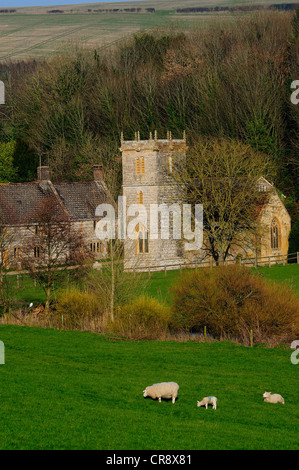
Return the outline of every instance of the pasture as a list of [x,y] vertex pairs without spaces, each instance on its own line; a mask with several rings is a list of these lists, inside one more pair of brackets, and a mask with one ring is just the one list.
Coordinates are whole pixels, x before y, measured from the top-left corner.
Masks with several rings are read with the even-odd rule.
[[[42,289],[39,285],[34,286],[33,280],[26,275],[20,275],[19,280],[19,287],[18,289],[16,276],[13,275],[8,277],[11,285],[11,295],[18,303],[20,307],[26,309],[31,302],[35,305],[39,304],[45,301],[45,295]],[[145,287],[145,293],[151,297],[155,297],[160,301],[171,303],[171,287],[178,281],[181,271],[167,271],[166,276],[164,271],[151,273],[150,280],[145,272],[142,277],[147,281]],[[258,269],[252,268],[252,271],[268,279],[272,282],[281,283],[285,283],[295,291],[299,295],[299,264],[289,264],[287,265],[274,265],[271,267],[259,267]],[[66,277],[62,275],[59,282],[55,284],[54,300],[59,294],[60,289],[67,286],[67,282]],[[72,285],[72,276],[69,281]]]
[[[299,419],[297,366],[291,364],[289,350],[256,347],[249,348],[226,342],[205,343],[185,342],[137,342],[119,341],[93,334],[11,326],[0,326],[0,339],[4,342],[6,350],[6,365],[0,365],[1,389],[0,428],[0,449],[79,449],[132,450],[147,449],[151,450],[232,449],[299,449],[297,424]],[[142,396],[142,390],[156,381],[178,381],[180,386],[179,397],[175,405],[168,401],[159,402]],[[287,401],[285,405],[263,403],[262,395],[265,390],[281,393]],[[218,410],[197,408],[196,400],[212,394],[218,397]]]

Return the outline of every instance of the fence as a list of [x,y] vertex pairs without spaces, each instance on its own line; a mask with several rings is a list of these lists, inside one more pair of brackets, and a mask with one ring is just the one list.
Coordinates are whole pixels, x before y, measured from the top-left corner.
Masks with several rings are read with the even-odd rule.
[[[285,265],[289,263],[295,263],[299,264],[299,252],[294,253],[273,255],[261,257],[241,258],[236,257],[236,258],[226,260],[222,265],[233,265],[238,264],[243,266],[259,268],[257,267],[270,267],[274,265]],[[140,268],[132,271],[140,272],[144,271],[148,271],[150,277],[151,272],[165,271],[165,277],[168,271],[176,270],[189,269],[211,268],[216,267],[216,262],[212,259],[208,259],[210,260],[178,264],[168,264],[164,266],[158,265],[152,265],[146,269],[147,268]]]
[[[280,264],[285,265],[289,263],[295,263],[299,264],[299,252],[298,252],[285,255],[281,254],[262,257],[240,258],[227,259],[223,264],[226,265],[233,265],[238,264],[249,267],[255,267],[255,268],[268,266],[269,267]],[[185,262],[180,264],[178,263],[172,265],[168,263],[167,265],[151,265],[148,267],[139,267],[128,269],[128,272],[148,272],[149,278],[152,272],[164,272],[166,277],[168,271],[188,269],[212,268],[216,267],[216,262],[212,259],[204,261],[199,261],[187,263]],[[7,275],[12,275],[16,276],[17,287],[20,288],[20,277],[23,281],[23,275],[28,274],[28,271],[16,271],[12,272],[8,272]],[[98,264],[102,267],[110,263],[106,261],[102,262],[98,261]],[[74,269],[78,268],[78,266],[71,266],[67,268],[69,272]],[[36,280],[34,280],[34,285],[36,288]],[[58,272],[62,268],[57,268]],[[121,259],[118,263],[122,262]]]

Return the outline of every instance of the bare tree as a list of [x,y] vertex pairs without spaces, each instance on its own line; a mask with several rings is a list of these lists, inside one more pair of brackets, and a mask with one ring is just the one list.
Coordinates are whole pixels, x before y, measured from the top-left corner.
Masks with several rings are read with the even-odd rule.
[[0,304],[3,310],[3,314],[5,314],[9,311],[11,297],[10,292],[10,286],[7,275],[10,264],[12,260],[12,254],[10,248],[13,242],[14,238],[13,234],[10,232],[0,216]]
[[51,197],[48,197],[42,202],[34,217],[34,223],[28,226],[29,235],[26,240],[23,250],[23,267],[29,271],[29,275],[37,281],[43,289],[46,297],[45,310],[49,313],[51,296],[54,284],[60,273],[72,266],[76,266],[86,264],[91,255],[85,246],[82,232],[71,223],[68,216],[60,205],[58,201]]
[[[89,283],[90,287],[98,292],[105,305],[104,310],[107,312],[111,322],[114,322],[118,307],[127,303],[137,295],[143,293],[147,281],[141,273],[139,273],[137,264],[135,272],[126,272],[124,269],[124,242],[118,236],[118,224],[121,222],[116,219],[115,224],[115,232],[111,234],[107,233],[107,240],[105,240],[107,248],[107,259],[100,264],[98,271],[91,271],[89,278]],[[109,204],[114,208],[116,217],[118,213],[116,201],[120,191],[119,182],[117,175],[118,170],[116,166],[113,168],[106,166],[104,183]]]
[[262,205],[267,201],[268,193],[259,191],[258,180],[261,176],[268,176],[270,169],[269,159],[265,155],[256,152],[249,146],[230,140],[209,138],[211,139],[197,143],[189,153],[186,164],[174,164],[173,179],[182,188],[185,200],[191,204],[203,204],[204,229],[203,246],[199,256],[202,260],[207,257],[212,257],[218,265],[231,256],[236,249],[245,251],[257,244],[263,229],[259,220],[259,215]]

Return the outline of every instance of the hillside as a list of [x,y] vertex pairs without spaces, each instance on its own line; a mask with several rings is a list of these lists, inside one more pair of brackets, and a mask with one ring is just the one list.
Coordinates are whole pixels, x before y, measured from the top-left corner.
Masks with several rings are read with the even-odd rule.
[[[20,327],[0,326],[0,338],[6,346],[6,365],[0,365],[1,384],[0,433],[0,449],[135,449],[171,450],[208,449],[298,449],[298,438],[295,423],[299,419],[297,401],[297,366],[290,364],[290,350],[279,350],[256,347],[252,349],[225,342],[212,343],[142,342],[121,342],[88,333],[70,332]],[[147,385],[164,380],[175,380],[180,385],[179,396],[175,405],[167,401],[158,402],[142,396],[142,391]],[[196,408],[196,400],[214,393],[218,399],[218,410]],[[265,390],[281,393],[286,401],[286,405],[264,403],[262,397]]]
[[[217,13],[210,12],[181,14],[177,14],[176,8],[206,7],[210,8],[222,6],[228,6],[262,4],[267,5],[293,3],[283,0],[276,0],[256,1],[214,0],[210,2],[203,0],[166,0],[160,1],[155,0],[151,1],[120,2],[110,3],[94,3],[78,5],[71,5],[55,7],[34,7],[10,9],[14,13],[0,13],[0,61],[13,60],[21,60],[34,57],[43,57],[58,51],[67,42],[82,42],[86,45],[95,48],[104,47],[138,31],[180,21],[190,25],[195,21],[201,23],[218,16],[225,17],[238,16],[240,11],[230,12],[225,11]],[[131,9],[141,8],[141,12],[129,12],[124,10]],[[147,12],[147,8],[155,8],[155,13]],[[112,12],[108,10],[120,10]]]

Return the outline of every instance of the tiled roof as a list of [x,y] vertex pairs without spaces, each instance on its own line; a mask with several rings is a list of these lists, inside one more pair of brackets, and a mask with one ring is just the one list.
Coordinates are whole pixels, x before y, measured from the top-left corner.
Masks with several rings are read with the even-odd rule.
[[64,183],[52,185],[50,182],[34,182],[32,183],[27,183],[0,185],[0,218],[1,224],[8,225],[24,225],[38,223],[37,216],[43,202],[49,198],[53,198],[58,211],[61,211],[61,215],[65,217],[67,211],[71,220],[75,220],[94,219],[95,207],[100,204],[107,201],[107,195],[105,189],[98,183],[93,182],[85,183]]
[[107,195],[106,191],[100,183],[93,182],[83,183],[55,183],[54,186],[69,215],[72,220],[76,220],[95,219],[95,210],[98,205],[107,202]]

